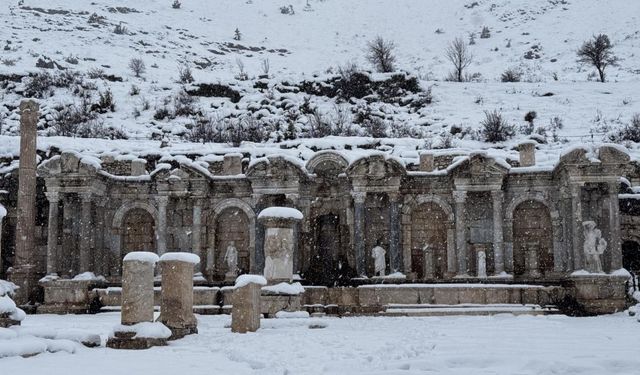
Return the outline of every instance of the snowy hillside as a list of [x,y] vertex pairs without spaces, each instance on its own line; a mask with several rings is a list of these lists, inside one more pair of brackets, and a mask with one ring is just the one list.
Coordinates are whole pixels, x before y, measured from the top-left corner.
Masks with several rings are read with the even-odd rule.
[[[196,147],[188,142],[226,143],[220,146],[205,146],[212,153],[246,140],[270,144],[287,140],[292,147],[303,139],[328,135],[369,137],[317,142],[301,141],[311,148],[367,143],[379,138],[413,137],[412,141],[385,140],[381,143],[414,151],[418,148],[500,149],[513,154],[512,146],[532,134],[554,155],[567,144],[626,140],[620,134],[640,110],[640,3],[636,1],[563,0],[533,1],[519,0],[427,0],[286,0],[183,0],[180,9],[173,9],[171,0],[119,1],[35,0],[9,1],[0,8],[0,155],[17,155],[19,126],[17,105],[24,96],[39,96],[42,114],[38,133],[43,136],[127,138],[114,143],[56,137],[40,140],[40,147],[127,151],[156,148],[160,139],[169,140],[176,152]],[[584,41],[601,32],[610,36],[620,65],[607,68],[607,83],[598,83],[592,67],[576,63],[576,51]],[[400,76],[376,74],[366,58],[368,42],[379,36],[395,44],[396,68]],[[458,36],[464,40],[475,59],[466,72],[472,81],[459,83],[444,81],[453,68],[444,53],[449,43]],[[487,143],[479,127],[487,111],[498,111],[515,132],[505,142]],[[355,72],[366,77],[366,94],[354,98],[335,88]],[[521,72],[521,82],[501,82],[501,75],[507,68]],[[130,67],[132,58],[144,63],[138,78]],[[529,111],[537,112],[531,125],[523,119]],[[260,146],[264,153],[281,147]],[[243,149],[254,149],[251,143],[244,142]],[[634,152],[636,144],[624,142]],[[486,26],[489,35],[480,36]],[[401,88],[394,86],[398,76]]]

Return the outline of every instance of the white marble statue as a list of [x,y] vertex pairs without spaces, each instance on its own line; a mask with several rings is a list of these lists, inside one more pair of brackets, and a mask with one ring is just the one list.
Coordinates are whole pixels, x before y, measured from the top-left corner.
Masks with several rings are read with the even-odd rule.
[[487,278],[486,261],[486,254],[484,250],[481,250],[477,251],[477,277],[480,278]]
[[603,273],[602,262],[601,257],[607,247],[607,243],[602,236],[601,231],[596,228],[596,223],[593,221],[583,221],[584,235],[584,241],[583,248],[585,256],[585,267],[588,272],[595,273]]
[[385,276],[386,265],[386,261],[385,256],[386,252],[385,249],[378,245],[372,249],[371,255],[374,260],[374,276]]
[[434,254],[433,250],[428,243],[425,243],[422,249],[423,253],[423,262],[424,268],[423,270],[425,279],[430,279],[435,278],[435,271]]
[[234,241],[231,241],[227,247],[225,255],[224,260],[227,266],[227,274],[232,274],[237,275],[238,267],[238,252],[235,246]]

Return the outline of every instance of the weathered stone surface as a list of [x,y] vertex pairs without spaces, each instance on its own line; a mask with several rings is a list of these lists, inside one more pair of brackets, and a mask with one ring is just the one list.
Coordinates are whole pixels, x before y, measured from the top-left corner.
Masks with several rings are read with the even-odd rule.
[[93,312],[94,304],[98,298],[96,293],[92,292],[95,288],[104,287],[104,282],[96,280],[82,280],[58,279],[56,280],[43,281],[40,283],[44,290],[44,303],[38,307],[37,313],[48,314],[83,313]]
[[625,291],[625,283],[628,278],[627,276],[601,275],[576,275],[571,277],[575,299],[584,307],[585,313],[594,315],[601,314],[608,314],[622,311],[626,308]]
[[[260,222],[264,225],[265,229],[264,248],[265,258],[264,277],[271,283],[275,283],[281,281],[290,281],[293,277],[293,264],[294,258],[293,253],[295,244],[294,227],[302,215],[300,212],[294,209],[283,207],[271,207],[262,211],[259,217]],[[279,215],[279,211],[288,212],[293,212],[294,216]]]
[[247,285],[234,289],[233,293],[232,326],[232,332],[242,333],[253,332],[257,331],[260,327],[261,307],[261,285],[254,283],[249,283]]
[[186,261],[174,260],[164,260],[161,258],[160,263],[162,279],[161,300],[161,311],[158,321],[163,323],[172,331],[172,335],[170,339],[177,339],[189,334],[197,333],[197,320],[193,312],[193,276],[195,264]]
[[114,349],[137,350],[148,349],[154,346],[167,346],[167,339],[151,338],[133,338],[137,334],[134,332],[114,332],[114,337],[110,337],[107,343],[107,347]]
[[124,260],[123,265],[122,297],[121,324],[128,325],[143,322],[152,322],[154,310],[154,294],[153,290],[154,274],[154,264],[137,260]]

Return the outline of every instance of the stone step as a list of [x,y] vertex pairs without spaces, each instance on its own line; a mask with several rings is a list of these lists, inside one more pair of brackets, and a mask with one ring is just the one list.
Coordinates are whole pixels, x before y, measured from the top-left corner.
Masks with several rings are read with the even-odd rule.
[[382,316],[443,316],[466,315],[480,316],[481,315],[509,314],[518,315],[539,315],[560,314],[559,310],[553,306],[544,306],[528,304],[524,305],[516,304],[458,304],[452,305],[430,304],[390,304],[385,306],[385,310],[378,314]]

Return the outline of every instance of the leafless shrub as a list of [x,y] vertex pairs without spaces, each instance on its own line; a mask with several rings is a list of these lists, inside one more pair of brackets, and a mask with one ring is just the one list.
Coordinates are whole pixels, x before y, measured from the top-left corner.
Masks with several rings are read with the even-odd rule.
[[191,67],[186,63],[183,64],[179,66],[178,65],[178,70],[179,82],[183,84],[191,83],[195,81],[194,80],[192,73]]
[[116,34],[121,35],[123,35],[127,33],[127,28],[122,23],[118,23],[120,24],[116,25],[113,32]]
[[481,123],[482,128],[481,129],[485,141],[492,143],[501,142],[506,140],[514,135],[514,131],[513,126],[509,125],[503,118],[501,113],[495,110],[493,111],[485,111],[485,119]]
[[129,62],[129,67],[136,77],[140,77],[141,75],[142,74],[146,72],[146,66],[144,62],[141,58],[132,58]]
[[386,73],[394,71],[394,66],[396,59],[394,54],[395,44],[391,41],[384,40],[380,35],[368,43],[368,52],[366,58],[375,68],[379,72]]
[[453,77],[455,81],[460,82],[464,82],[464,70],[472,64],[473,60],[473,55],[469,50],[467,46],[461,38],[456,38],[450,43],[445,52],[446,58],[453,64],[454,68]]
[[236,65],[238,69],[238,73],[235,77],[237,80],[244,81],[248,80],[248,75],[245,70],[244,62],[239,58],[236,58]]

